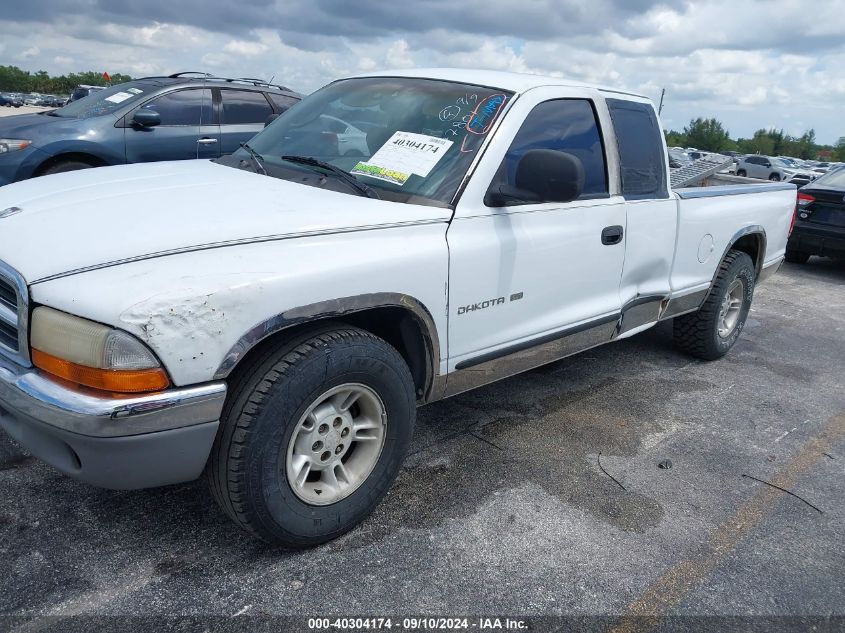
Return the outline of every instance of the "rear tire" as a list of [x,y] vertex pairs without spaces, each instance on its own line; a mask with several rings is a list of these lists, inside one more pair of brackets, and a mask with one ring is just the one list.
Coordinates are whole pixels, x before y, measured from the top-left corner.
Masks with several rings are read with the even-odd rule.
[[82,161],[72,160],[64,160],[51,165],[43,170],[40,175],[47,175],[85,169],[94,167],[94,165]]
[[412,438],[415,419],[415,387],[407,365],[399,353],[385,341],[363,330],[338,325],[336,329],[309,334],[270,350],[234,382],[205,472],[216,503],[242,528],[267,541],[289,548],[311,547],[335,538],[356,526],[372,512],[396,478]]
[[785,254],[785,261],[790,263],[799,264],[806,264],[810,258],[811,254],[806,252],[798,251],[787,248]]
[[749,255],[740,251],[730,250],[720,265],[716,278],[704,303],[697,312],[675,318],[673,326],[675,343],[682,350],[696,357],[706,360],[715,360],[725,355],[735,344],[741,333],[752,301],[756,275],[755,267]]

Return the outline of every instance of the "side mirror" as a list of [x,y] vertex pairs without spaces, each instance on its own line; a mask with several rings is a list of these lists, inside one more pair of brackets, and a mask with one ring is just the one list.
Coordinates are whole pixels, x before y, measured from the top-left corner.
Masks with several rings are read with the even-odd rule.
[[515,202],[528,203],[553,202],[563,203],[575,200],[582,194],[585,180],[584,168],[580,160],[571,154],[554,150],[537,149],[527,151],[519,160],[516,168],[515,186],[495,183],[488,191],[484,201],[487,206],[507,206]]
[[769,168],[773,165],[769,162],[765,162],[764,165],[765,167]]
[[264,124],[265,128],[274,122],[280,115],[278,114],[271,114],[266,120]]
[[141,108],[134,113],[132,121],[135,124],[142,127],[152,127],[160,125],[161,121],[161,117],[159,113],[153,110]]

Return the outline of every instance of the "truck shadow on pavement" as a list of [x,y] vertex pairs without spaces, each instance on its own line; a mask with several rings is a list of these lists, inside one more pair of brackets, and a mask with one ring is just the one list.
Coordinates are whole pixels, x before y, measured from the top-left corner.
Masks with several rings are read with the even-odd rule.
[[810,277],[814,279],[832,282],[837,284],[841,284],[845,283],[845,259],[836,259],[824,257],[817,257],[815,256],[810,258],[806,264],[795,264],[783,263],[783,270],[802,277]]
[[599,452],[605,469],[612,473],[614,457],[635,457],[645,437],[665,431],[666,403],[674,395],[707,389],[710,383],[689,379],[672,378],[671,391],[661,371],[642,367],[645,354],[663,370],[687,365],[691,361],[660,341],[668,336],[664,327],[659,333],[593,350],[418,410],[418,432],[406,465],[386,499],[368,523],[343,539],[346,545],[367,545],[399,527],[428,527],[472,516],[493,497],[509,490],[533,497],[536,504],[564,504],[620,529],[640,533],[659,524],[665,511],[655,500],[622,487],[598,467]]

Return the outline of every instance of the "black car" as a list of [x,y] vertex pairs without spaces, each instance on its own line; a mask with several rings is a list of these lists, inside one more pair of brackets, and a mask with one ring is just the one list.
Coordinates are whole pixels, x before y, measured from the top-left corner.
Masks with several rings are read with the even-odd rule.
[[148,77],[101,89],[56,110],[0,118],[0,186],[37,176],[92,167],[166,160],[211,159],[232,153],[261,130],[267,122],[300,100],[300,95],[285,88],[256,79],[228,79],[190,73],[180,73],[166,77]]
[[795,225],[788,242],[785,257],[786,261],[794,263],[805,263],[811,255],[817,255],[833,257],[845,257],[845,168],[839,168],[818,178],[798,191],[798,204]]

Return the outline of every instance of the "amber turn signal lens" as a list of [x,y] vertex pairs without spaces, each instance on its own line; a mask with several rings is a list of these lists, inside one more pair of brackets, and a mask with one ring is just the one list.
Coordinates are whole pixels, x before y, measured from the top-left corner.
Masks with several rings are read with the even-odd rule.
[[31,349],[31,359],[34,365],[46,372],[63,379],[82,385],[101,390],[120,393],[135,393],[157,391],[167,388],[170,383],[165,371],[160,368],[141,370],[115,370],[92,368],[61,359],[36,349]]

